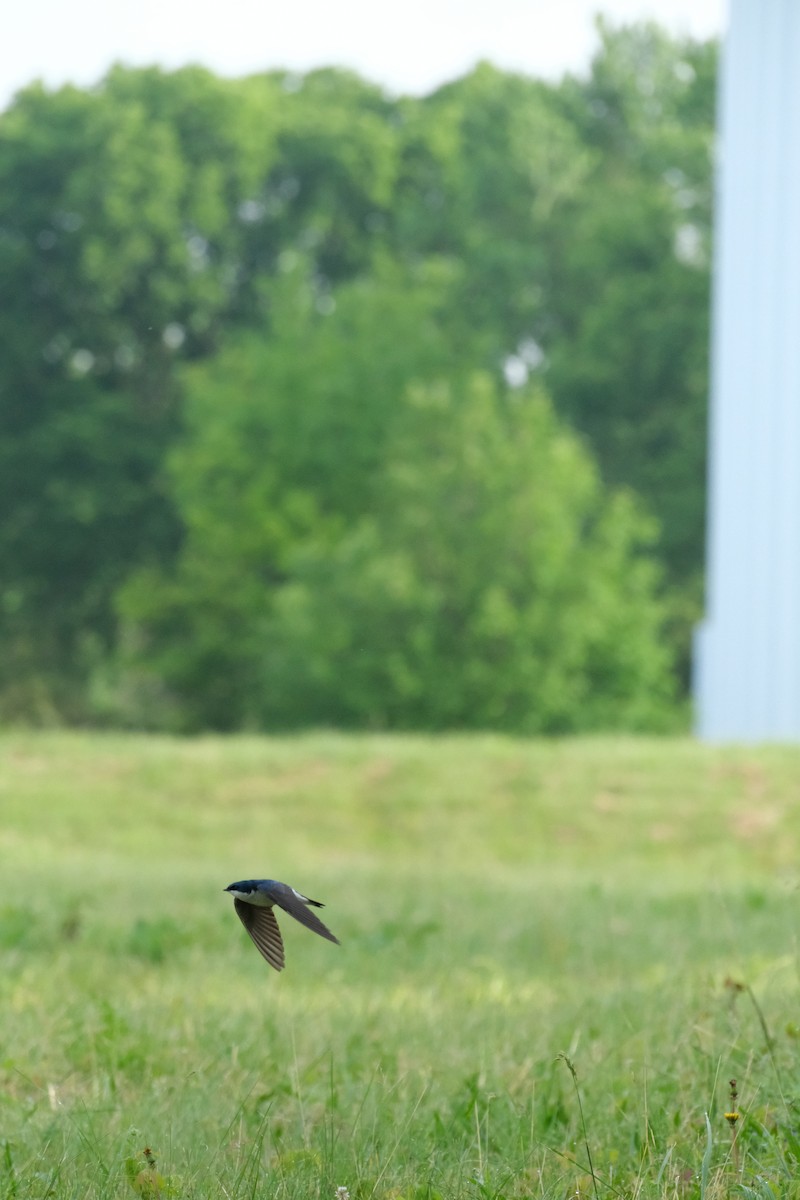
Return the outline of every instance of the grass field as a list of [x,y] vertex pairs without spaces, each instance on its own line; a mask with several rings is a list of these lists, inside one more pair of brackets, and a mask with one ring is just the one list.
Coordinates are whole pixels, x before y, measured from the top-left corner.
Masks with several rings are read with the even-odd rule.
[[[276,740],[7,734],[0,739],[0,1200],[34,1197],[268,1197],[412,1200],[593,1196],[785,1199],[800,1196],[800,986],[796,933],[800,868],[800,749],[709,749],[684,741],[610,740],[527,742],[489,737],[428,739],[321,735]],[[221,889],[250,875],[280,878],[327,903],[323,916],[343,943],[339,948],[282,919],[288,969],[278,976],[259,958]]]

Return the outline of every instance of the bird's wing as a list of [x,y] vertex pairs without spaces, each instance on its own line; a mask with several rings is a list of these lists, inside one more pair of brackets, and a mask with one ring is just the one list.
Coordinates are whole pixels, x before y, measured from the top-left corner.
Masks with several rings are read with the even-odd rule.
[[316,915],[308,908],[309,902],[321,907],[318,902],[311,902],[286,884],[273,884],[269,891],[270,899],[306,927],[323,937],[335,943],[340,944],[338,939]]
[[283,970],[285,964],[284,947],[277,921],[271,908],[256,906],[234,897],[234,907],[245,928],[259,951],[269,964],[277,971]]

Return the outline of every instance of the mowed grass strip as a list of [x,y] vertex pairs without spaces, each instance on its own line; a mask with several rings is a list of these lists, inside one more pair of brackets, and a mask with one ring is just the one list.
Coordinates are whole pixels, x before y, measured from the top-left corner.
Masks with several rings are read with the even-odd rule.
[[[710,749],[688,741],[607,739],[530,742],[494,737],[157,738],[63,734],[6,734],[0,741],[0,1006],[0,1197],[173,1195],[191,1197],[354,1197],[430,1198],[612,1195],[652,1197],[800,1196],[800,1012],[796,953],[800,752],[789,749]],[[335,947],[282,917],[288,969],[273,973],[251,945],[222,887],[249,875],[280,878],[328,904],[322,915],[343,943]]]

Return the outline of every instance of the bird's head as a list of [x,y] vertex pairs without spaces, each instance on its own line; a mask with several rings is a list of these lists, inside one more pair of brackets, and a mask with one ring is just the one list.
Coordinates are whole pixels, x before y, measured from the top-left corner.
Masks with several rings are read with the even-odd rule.
[[257,881],[249,880],[233,882],[224,889],[225,892],[240,896],[247,896],[258,891]]

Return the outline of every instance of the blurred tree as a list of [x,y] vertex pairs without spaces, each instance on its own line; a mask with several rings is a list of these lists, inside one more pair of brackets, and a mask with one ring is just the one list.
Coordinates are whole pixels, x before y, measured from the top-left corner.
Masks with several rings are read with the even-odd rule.
[[165,681],[174,711],[191,727],[288,726],[316,721],[396,727],[490,726],[528,731],[654,724],[669,706],[669,652],[658,642],[660,616],[653,567],[636,556],[649,531],[629,499],[605,500],[586,454],[557,425],[543,399],[515,393],[502,397],[487,376],[471,374],[467,353],[455,354],[441,299],[452,279],[433,263],[410,278],[387,274],[339,289],[336,311],[322,317],[313,307],[314,290],[293,280],[273,313],[276,339],[239,341],[209,366],[191,370],[188,441],[172,457],[172,474],[188,536],[175,574],[143,573],[129,583],[121,597],[140,685],[151,704],[147,678]]
[[600,20],[601,43],[588,78],[569,78],[555,86],[501,72],[486,64],[419,102],[405,102],[403,156],[393,228],[397,248],[412,253],[416,246],[455,257],[465,266],[460,305],[471,324],[494,334],[495,362],[510,356],[521,376],[540,367],[558,411],[588,439],[607,482],[636,489],[660,523],[660,547],[671,584],[694,589],[703,553],[709,274],[716,47],[671,37],[652,24],[616,28]]
[[374,243],[380,241],[390,213],[396,206],[395,187],[398,165],[397,103],[386,98],[380,89],[343,70],[324,69],[287,80],[293,92],[284,99],[278,143],[278,157],[268,181],[267,205],[286,216],[281,226],[282,249],[291,246],[313,263],[318,285],[327,287],[368,268]]
[[410,388],[402,428],[392,448],[377,508],[337,541],[302,543],[290,560],[290,578],[277,592],[272,616],[264,622],[261,654],[263,721],[271,726],[313,722],[357,727],[416,728],[490,727],[525,733],[550,733],[592,729],[662,727],[675,710],[670,655],[660,635],[664,612],[656,597],[657,572],[640,553],[653,534],[629,495],[606,498],[588,456],[556,420],[544,396],[530,392],[503,395],[486,375],[474,375],[460,387],[439,383]]
[[666,567],[685,675],[688,670],[690,632],[700,608],[704,531],[709,288],[716,55],[715,45],[672,39],[652,24],[615,29],[600,21],[601,45],[587,80],[567,79],[558,91],[583,144],[593,151],[591,175],[564,222],[557,213],[551,227],[549,312],[552,328],[543,340],[547,352],[546,379],[560,413],[589,440],[607,483],[632,487],[660,522],[659,553]]
[[[2,580],[0,685],[5,694],[4,709],[46,716],[53,705],[73,718],[81,709],[74,696],[78,660],[85,664],[114,633],[110,599],[137,553],[145,546],[155,552],[175,538],[169,503],[157,484],[159,460],[172,425],[167,382],[157,390],[146,385],[157,376],[151,359],[167,356],[159,334],[144,366],[144,329],[134,329],[119,310],[117,279],[112,272],[104,292],[97,278],[97,232],[105,202],[118,220],[112,235],[120,261],[142,257],[138,269],[145,277],[159,259],[158,224],[137,211],[138,172],[117,173],[113,153],[125,158],[124,130],[114,150],[98,127],[99,110],[93,98],[70,88],[53,97],[33,88],[3,117],[0,147],[0,277],[3,293],[14,298],[0,310],[0,455],[0,576]],[[166,184],[180,169],[165,138],[154,135]],[[127,229],[127,216],[135,210],[135,228]],[[155,304],[148,320],[159,321]]]
[[386,261],[369,276],[339,287],[334,304],[307,263],[296,261],[270,288],[270,337],[250,332],[235,339],[211,361],[186,371],[185,437],[170,457],[170,479],[186,534],[175,570],[149,569],[133,577],[120,596],[120,610],[135,631],[133,658],[167,683],[191,723],[230,727],[255,718],[253,696],[262,624],[275,588],[287,578],[288,563],[299,543],[335,541],[376,504],[383,487],[386,458],[401,411],[403,394],[411,381],[460,371],[480,349],[480,337],[461,341],[448,325],[453,269],[445,263],[427,263],[408,273]]
[[[714,51],[643,28],[607,29],[589,78],[550,85],[482,66],[426,98],[394,100],[348,71],[272,72],[229,82],[196,68],[173,72],[116,68],[92,91],[26,89],[0,118],[0,291],[9,299],[0,310],[0,714],[88,719],[112,702],[107,665],[120,631],[114,597],[123,582],[124,628],[148,633],[143,653],[158,688],[180,698],[188,724],[259,719],[262,672],[245,615],[295,577],[301,548],[344,553],[348,535],[364,539],[364,515],[378,515],[411,385],[447,380],[456,408],[475,369],[518,384],[543,375],[557,411],[588,440],[606,483],[634,488],[658,519],[679,643],[686,644],[702,549],[706,309]],[[216,677],[217,700],[191,698],[204,674]]]
[[457,302],[466,322],[491,336],[495,367],[514,351],[520,340],[541,337],[547,322],[549,275],[547,241],[555,213],[566,213],[585,187],[593,159],[552,87],[542,82],[503,72],[484,62],[462,79],[443,87],[424,100],[403,102],[402,160],[392,218],[391,243],[399,254],[413,257],[421,252],[450,256],[462,263],[463,276]]
[[[108,651],[117,630],[111,596],[139,561],[164,562],[175,554],[181,533],[161,465],[181,425],[175,361],[212,354],[222,326],[263,319],[270,297],[263,283],[281,258],[314,253],[318,291],[330,288],[318,263],[334,273],[332,247],[342,241],[335,212],[351,213],[361,192],[365,212],[389,197],[390,167],[384,146],[382,166],[365,171],[387,129],[380,103],[372,123],[362,114],[346,138],[347,122],[376,91],[343,72],[311,75],[302,105],[281,73],[230,83],[195,67],[174,73],[113,69],[97,91],[27,89],[0,121],[0,285],[12,302],[0,310],[0,641],[0,712],[78,718],[85,712],[84,679]],[[364,231],[353,227],[346,251],[339,247],[342,275],[364,256]],[[315,147],[305,137],[317,113],[320,123]]]

